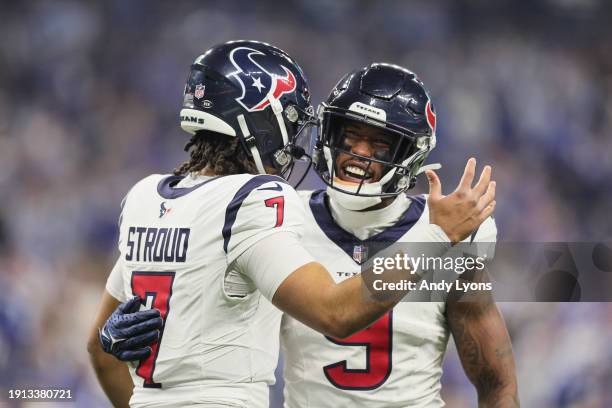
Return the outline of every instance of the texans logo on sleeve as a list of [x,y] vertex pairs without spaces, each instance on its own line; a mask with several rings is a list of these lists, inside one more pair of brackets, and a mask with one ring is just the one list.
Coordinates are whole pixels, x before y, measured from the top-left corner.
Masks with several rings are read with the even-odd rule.
[[238,82],[242,89],[242,95],[235,100],[242,105],[248,112],[260,111],[266,108],[270,103],[268,98],[270,94],[275,99],[279,99],[281,95],[293,92],[296,88],[296,78],[290,70],[281,65],[284,72],[283,76],[270,73],[262,66],[255,61],[254,57],[258,55],[266,55],[262,52],[248,47],[237,47],[230,54],[230,61],[236,67],[237,71],[231,74]]

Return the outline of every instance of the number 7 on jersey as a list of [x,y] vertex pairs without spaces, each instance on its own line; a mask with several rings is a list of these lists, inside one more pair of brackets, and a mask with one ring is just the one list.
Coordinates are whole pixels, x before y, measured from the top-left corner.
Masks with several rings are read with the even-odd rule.
[[284,219],[284,196],[278,196],[272,198],[266,199],[264,202],[267,207],[271,207],[276,208],[276,223],[274,227],[282,226]]
[[143,387],[148,388],[161,388],[162,384],[154,381],[153,376],[165,325],[170,309],[170,299],[172,295],[172,287],[174,280],[175,272],[165,272],[133,271],[131,284],[133,294],[148,302],[152,297],[151,307],[159,310],[164,323],[160,332],[159,341],[151,345],[152,352],[148,358],[140,362],[136,370],[136,374],[144,379]]

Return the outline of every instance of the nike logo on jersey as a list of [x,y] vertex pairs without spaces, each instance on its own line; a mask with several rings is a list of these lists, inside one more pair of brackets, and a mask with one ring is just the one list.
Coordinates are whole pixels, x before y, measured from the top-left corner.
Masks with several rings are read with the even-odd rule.
[[262,191],[264,190],[275,191],[282,191],[282,186],[278,183],[274,183],[277,185],[274,187],[267,187],[256,189]]

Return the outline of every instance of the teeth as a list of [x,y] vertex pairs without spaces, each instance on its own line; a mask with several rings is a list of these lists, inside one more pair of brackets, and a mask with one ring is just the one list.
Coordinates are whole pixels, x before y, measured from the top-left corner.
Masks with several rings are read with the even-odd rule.
[[361,177],[365,177],[366,174],[364,170],[358,167],[350,165],[349,165],[345,167],[345,171]]

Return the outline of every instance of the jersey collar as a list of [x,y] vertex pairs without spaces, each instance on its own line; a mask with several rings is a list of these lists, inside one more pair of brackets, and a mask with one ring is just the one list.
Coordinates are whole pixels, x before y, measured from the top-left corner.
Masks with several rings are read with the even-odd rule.
[[157,187],[158,194],[162,197],[166,199],[173,199],[181,197],[207,184],[212,181],[224,176],[208,177],[200,183],[189,187],[176,187],[186,176],[167,176],[160,180]]
[[421,216],[425,207],[425,197],[422,195],[410,197],[412,202],[409,207],[395,224],[372,236],[364,240],[358,238],[341,228],[332,217],[328,204],[326,190],[318,190],[313,192],[309,201],[310,207],[313,215],[318,225],[327,237],[358,263],[364,263],[367,257],[357,257],[356,252],[363,253],[364,249],[370,256],[386,248],[390,245],[398,241],[416,222]]

